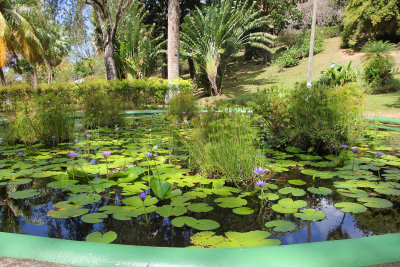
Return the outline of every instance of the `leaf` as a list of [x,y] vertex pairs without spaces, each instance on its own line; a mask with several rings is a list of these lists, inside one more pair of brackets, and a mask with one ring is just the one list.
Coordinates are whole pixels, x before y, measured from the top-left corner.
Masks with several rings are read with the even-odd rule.
[[122,202],[126,205],[135,207],[139,207],[155,205],[158,201],[157,198],[147,196],[145,200],[143,201],[138,197],[140,196],[136,196],[125,199],[123,199]]
[[19,179],[11,180],[7,183],[10,185],[21,185],[30,183],[33,180],[30,178],[22,178],[24,179]]
[[56,210],[52,210],[47,213],[47,217],[48,216],[59,219],[66,219],[72,217],[76,217],[80,216],[89,212],[89,210],[88,209],[84,209],[79,206],[70,204],[67,206],[63,207]]
[[301,173],[308,175],[314,176],[323,179],[330,179],[337,175],[337,173],[336,172],[326,171],[321,171],[310,169],[304,169],[300,171],[302,172]]
[[264,225],[267,227],[275,227],[272,229],[276,232],[288,232],[293,231],[296,227],[296,226],[293,222],[281,220],[274,220],[269,222],[268,222]]
[[281,194],[292,194],[292,196],[304,196],[306,193],[303,189],[291,187],[287,187],[280,189],[278,192]]
[[304,185],[307,183],[302,180],[289,180],[289,182],[288,180],[289,184],[296,185]]
[[108,231],[110,232],[106,232],[103,236],[100,232],[94,232],[86,236],[86,241],[89,242],[106,243],[106,244],[111,243],[117,238],[117,234],[115,232],[111,231]]
[[213,207],[208,205],[207,203],[196,203],[192,204],[191,203],[188,207],[187,205],[187,209],[193,212],[208,212],[214,209],[213,208]]
[[176,207],[169,205],[163,205],[165,206],[158,207],[156,211],[159,215],[163,217],[180,216],[187,212],[187,208],[185,207]]
[[378,187],[374,189],[377,193],[388,195],[400,196],[400,190],[387,187]]
[[40,194],[39,191],[32,189],[29,189],[25,190],[13,192],[9,194],[9,198],[18,199],[24,199],[34,197],[39,195]]
[[361,213],[367,211],[367,209],[366,207],[362,205],[357,203],[347,202],[340,202],[342,203],[338,203],[334,204],[335,207],[340,208],[340,209],[342,212],[355,213]]
[[260,198],[258,199],[265,199],[273,201],[279,199],[279,195],[272,193],[266,193],[265,195],[265,192],[263,196],[261,193],[258,197]]
[[101,219],[104,219],[108,217],[108,215],[104,213],[91,213],[89,214],[83,215],[81,218],[82,221],[88,223],[100,223],[104,221]]
[[78,194],[71,196],[68,200],[68,202],[78,205],[82,206],[92,204],[101,200],[101,196],[97,194]]
[[367,197],[368,195],[369,194],[365,191],[360,189],[350,188],[352,189],[338,189],[337,192],[342,195],[353,198]]
[[332,194],[332,190],[328,188],[324,187],[320,187],[316,188],[314,187],[310,187],[306,189],[311,193],[319,195],[328,195]]
[[249,215],[254,213],[254,210],[250,208],[246,207],[239,207],[241,208],[236,208],[232,210],[233,212],[234,213],[240,215]]
[[171,193],[173,185],[171,183],[161,180],[158,179],[154,177],[150,179],[150,185],[152,190],[157,197],[161,199],[165,199]]
[[362,202],[366,202],[362,204],[367,207],[376,208],[389,208],[393,206],[393,203],[387,200],[379,198],[369,197],[361,197],[363,198],[358,198],[357,201]]
[[299,213],[295,213],[294,216],[303,220],[313,221],[317,221],[322,220],[326,218],[326,215],[323,213],[319,211],[312,209],[301,209]]
[[225,198],[218,198],[214,200],[220,207],[227,208],[235,208],[243,206],[247,204],[247,200],[241,198],[235,197],[227,197]]
[[305,207],[307,204],[305,201],[301,200],[293,201],[293,200],[289,198],[287,198],[279,200],[278,204],[273,205],[272,208],[275,211],[281,213],[295,213],[299,210],[298,209]]
[[182,216],[184,217],[178,217],[174,219],[171,221],[172,225],[176,226],[177,227],[183,227],[185,224],[195,229],[205,231],[216,229],[220,227],[219,223],[215,221],[211,220],[204,219],[198,220],[192,217],[186,216]]

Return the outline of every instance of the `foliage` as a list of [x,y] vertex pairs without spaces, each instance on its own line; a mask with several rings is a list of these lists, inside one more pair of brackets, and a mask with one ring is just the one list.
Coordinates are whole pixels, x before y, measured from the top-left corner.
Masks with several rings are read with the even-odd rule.
[[288,68],[296,66],[299,64],[301,56],[301,51],[296,47],[289,47],[291,48],[287,48],[285,52],[283,52],[281,56],[276,60],[276,62],[281,69],[284,68]]
[[[167,80],[155,78],[127,81],[129,80],[118,80],[112,81],[96,80],[80,83],[54,83],[47,85],[39,85],[36,91],[32,87],[26,84],[0,87],[0,102],[3,107],[8,107],[7,103],[13,105],[21,99],[27,99],[34,98],[41,95],[46,95],[53,96],[63,101],[63,103],[76,104],[81,107],[86,96],[95,93],[106,94],[112,97],[121,97],[124,107],[131,108],[140,107],[144,107],[149,104],[163,104],[165,95],[169,89],[169,85]],[[185,91],[193,91],[193,84],[189,81],[180,79],[176,81],[178,90],[182,92]]]
[[101,92],[93,92],[86,95],[83,102],[84,123],[86,127],[91,129],[99,126],[103,126],[112,128],[115,127],[124,125],[124,120],[122,112],[122,104],[120,98],[117,96],[113,97],[109,95],[105,94]]
[[193,94],[192,92],[182,92],[178,94],[173,96],[169,104],[167,116],[171,117],[174,120],[183,121],[181,120],[187,119],[185,120],[195,117],[198,113],[198,107],[196,102],[196,98]]
[[210,112],[201,116],[195,121],[196,127],[188,142],[190,161],[191,166],[198,169],[200,172],[206,174],[211,177],[225,177],[230,182],[248,185],[256,178],[253,169],[259,166],[265,166],[266,160],[264,155],[259,151],[255,145],[257,137],[256,129],[252,126],[252,122],[248,115],[232,114],[220,114]]
[[250,32],[269,24],[266,17],[262,16],[261,11],[255,9],[256,2],[248,0],[244,2],[239,2],[224,1],[212,4],[203,8],[191,13],[185,17],[181,35],[182,44],[182,48],[188,56],[192,57],[202,71],[206,72],[214,94],[219,95],[222,91],[222,81],[225,74],[226,67],[238,50],[246,44],[269,50],[267,45],[272,43],[273,36],[265,32]]
[[358,88],[353,84],[349,84],[341,87],[335,87],[319,85],[310,89],[304,84],[297,86],[294,91],[279,91],[275,89],[268,91],[261,92],[258,96],[257,104],[255,107],[255,112],[263,116],[266,133],[265,137],[271,145],[278,146],[288,146],[290,145],[306,149],[314,147],[315,151],[337,151],[343,143],[355,144],[361,133],[363,128],[362,115],[362,94]]
[[[310,46],[311,32],[310,30],[306,30],[301,33],[301,34],[296,45],[301,52],[302,56],[303,57],[307,57],[309,56]],[[314,55],[318,54],[324,51],[325,47],[324,46],[324,41],[325,37],[322,28],[318,28],[320,29],[316,30],[314,45]]]
[[28,145],[38,142],[48,145],[54,145],[62,142],[69,141],[73,138],[74,121],[71,116],[71,109],[60,100],[50,96],[44,96],[42,97],[38,97],[28,102],[18,102],[14,118],[10,121],[9,125],[5,126],[5,130],[2,137],[5,143],[13,144],[21,142]]
[[366,44],[363,48],[363,53],[365,51],[364,60],[367,61],[364,67],[364,77],[367,83],[372,89],[374,93],[390,91],[390,84],[393,79],[393,69],[395,65],[395,59],[389,54],[396,49],[395,45],[388,42],[378,41],[374,41]]
[[353,47],[358,44],[362,43],[371,38],[381,37],[386,38],[392,38],[399,34],[400,16],[400,2],[396,0],[384,0],[380,1],[370,0],[363,1],[355,0],[349,0],[343,15],[344,19],[344,29],[342,37],[342,47]]
[[322,75],[320,79],[320,83],[323,84],[331,86],[342,86],[347,83],[356,82],[359,72],[356,68],[352,68],[352,61],[350,61],[348,65],[346,67],[335,62],[332,62],[330,66],[331,67],[326,70],[322,71]]

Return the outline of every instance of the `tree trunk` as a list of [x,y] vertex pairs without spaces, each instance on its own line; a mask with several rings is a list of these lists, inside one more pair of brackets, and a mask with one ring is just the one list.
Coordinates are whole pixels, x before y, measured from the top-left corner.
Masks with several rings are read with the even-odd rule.
[[6,86],[6,82],[4,74],[2,68],[0,68],[0,74],[1,84],[4,86]]
[[48,67],[48,84],[50,84],[53,80],[53,73],[52,66],[50,64],[46,67]]
[[33,63],[33,70],[32,85],[33,89],[37,89],[38,83],[38,77],[37,64],[35,63]]
[[179,78],[179,56],[180,50],[179,41],[180,19],[180,5],[179,7],[180,1],[178,0],[169,0],[168,3],[168,62],[168,80],[173,80]]
[[107,80],[113,80],[118,78],[117,73],[117,71],[114,56],[114,47],[113,40],[110,40],[105,46],[104,56],[106,71],[107,76]]
[[188,58],[189,71],[191,79],[194,81],[195,81],[197,77],[194,61],[192,58]]

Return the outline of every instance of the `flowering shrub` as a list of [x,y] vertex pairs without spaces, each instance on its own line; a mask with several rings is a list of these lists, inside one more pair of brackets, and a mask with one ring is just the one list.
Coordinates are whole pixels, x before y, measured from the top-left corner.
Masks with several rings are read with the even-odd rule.
[[305,149],[312,147],[317,151],[321,152],[326,151],[333,152],[339,150],[344,143],[355,144],[362,133],[364,125],[364,121],[362,117],[363,96],[359,89],[353,84],[348,84],[342,87],[322,86],[315,86],[311,89],[302,84],[297,86],[293,91],[283,91],[261,92],[257,104],[255,108],[255,112],[263,116],[265,131],[266,131],[265,138],[271,145],[284,147],[290,145],[299,147]]

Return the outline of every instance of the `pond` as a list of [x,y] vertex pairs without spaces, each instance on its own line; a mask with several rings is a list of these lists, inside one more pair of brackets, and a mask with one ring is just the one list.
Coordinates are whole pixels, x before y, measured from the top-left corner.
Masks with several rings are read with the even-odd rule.
[[[338,156],[318,156],[293,147],[282,151],[264,148],[264,152],[267,156],[275,175],[262,187],[256,187],[254,191],[242,192],[231,184],[227,184],[223,178],[211,179],[192,172],[188,167],[188,153],[183,145],[177,146],[164,118],[160,116],[131,117],[127,126],[120,129],[100,129],[87,132],[78,124],[76,128],[77,138],[74,143],[61,144],[55,148],[36,145],[28,148],[21,145],[0,147],[0,231],[73,240],[135,245],[177,247],[227,247],[280,245],[352,238],[400,232],[400,159],[397,151],[399,132],[372,130],[377,138],[372,151],[367,145],[358,147],[356,154],[348,148],[343,151],[351,158],[340,166],[335,166]],[[160,190],[156,195],[149,188],[149,183]],[[183,136],[188,129],[175,130]]]

